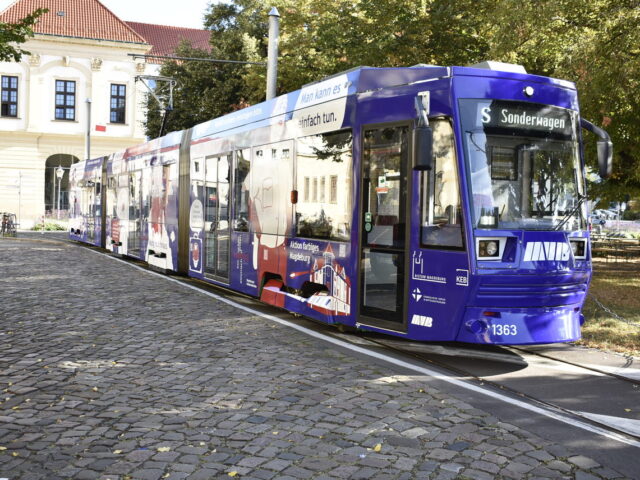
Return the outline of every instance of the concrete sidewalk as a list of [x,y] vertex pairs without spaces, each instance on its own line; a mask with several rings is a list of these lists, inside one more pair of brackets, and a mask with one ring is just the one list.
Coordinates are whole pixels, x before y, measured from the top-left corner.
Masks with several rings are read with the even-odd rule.
[[615,471],[514,426],[439,391],[419,377],[404,376],[390,367],[380,366],[323,345],[301,334],[76,245],[24,239],[0,239],[0,479],[210,479],[214,478],[277,479],[566,478],[622,478]]

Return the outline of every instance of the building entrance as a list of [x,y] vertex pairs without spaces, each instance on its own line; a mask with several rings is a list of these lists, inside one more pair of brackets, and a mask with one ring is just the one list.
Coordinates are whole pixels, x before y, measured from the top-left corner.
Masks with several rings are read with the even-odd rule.
[[[80,160],[76,157],[69,154],[54,154],[47,158],[45,166],[45,179],[44,183],[45,187],[44,197],[45,201],[45,212],[50,215],[57,214],[58,206],[58,195],[59,197],[59,207],[61,214],[67,212],[69,208],[69,200],[68,196],[69,184],[69,167]],[[56,170],[61,166],[64,172],[60,181],[56,175]]]

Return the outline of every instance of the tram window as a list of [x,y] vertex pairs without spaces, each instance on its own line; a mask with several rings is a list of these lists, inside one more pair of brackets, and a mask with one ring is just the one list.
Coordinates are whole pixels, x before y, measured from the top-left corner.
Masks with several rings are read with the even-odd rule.
[[[343,241],[350,240],[352,210],[351,209],[352,157],[352,131],[340,131],[300,138],[297,142],[296,165],[297,178],[296,189],[305,193],[295,206],[296,234],[301,237]],[[320,172],[326,173],[335,178],[336,202],[324,203],[326,198],[326,177],[311,176]]]
[[492,180],[499,180],[514,181],[518,179],[517,158],[515,148],[499,146],[489,146],[491,162],[490,167]]
[[236,162],[233,182],[234,202],[234,211],[233,226],[235,231],[249,231],[249,209],[250,187],[249,183],[250,179],[249,173],[250,171],[249,149],[241,150],[236,153]]
[[405,242],[406,194],[406,170],[408,150],[408,128],[404,126],[370,129],[364,132],[363,165],[364,212],[371,220],[366,237],[366,243],[373,246],[403,248]]
[[105,208],[112,205],[112,213],[109,213],[109,210],[107,210],[107,215],[115,215],[116,193],[116,177],[111,176],[107,179],[106,202]]
[[421,203],[422,203],[421,241],[424,246],[454,248],[463,248],[461,206],[453,131],[450,121],[443,119],[439,119],[431,122],[433,133],[434,145],[433,152],[434,166],[431,171],[422,173]]
[[102,207],[101,200],[101,182],[99,181],[95,183],[95,198],[94,202],[95,206],[94,211],[94,215],[97,217],[101,216]]
[[263,235],[285,235],[291,227],[291,213],[292,208],[290,192],[293,188],[292,183],[292,177],[293,167],[292,163],[293,141],[285,141],[257,148],[252,151],[250,192],[251,206],[251,223],[249,228]]

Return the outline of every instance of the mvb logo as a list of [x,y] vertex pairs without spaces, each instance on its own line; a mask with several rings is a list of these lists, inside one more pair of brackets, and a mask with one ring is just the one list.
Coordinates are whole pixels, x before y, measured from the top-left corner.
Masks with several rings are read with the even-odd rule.
[[570,257],[571,248],[566,242],[528,242],[526,245],[523,261],[527,262],[534,261],[568,261]]
[[431,317],[415,314],[414,313],[411,323],[415,325],[423,326],[424,327],[432,327],[433,323],[433,318]]

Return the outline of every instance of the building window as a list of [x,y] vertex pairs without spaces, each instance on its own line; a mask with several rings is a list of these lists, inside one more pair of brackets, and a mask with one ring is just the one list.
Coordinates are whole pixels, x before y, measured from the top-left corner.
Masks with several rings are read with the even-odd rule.
[[337,175],[333,175],[331,176],[330,177],[330,191],[329,202],[334,204],[337,203],[337,197],[338,177]]
[[110,110],[110,123],[125,123],[126,94],[126,85],[112,84],[111,87]]
[[56,80],[56,95],[55,118],[57,120],[62,120],[75,121],[75,100],[76,82],[74,81]]
[[10,76],[1,76],[1,116],[6,117],[17,117],[17,107],[18,85],[18,77]]
[[326,182],[326,178],[323,176],[324,177],[320,177],[319,196],[319,202],[324,203],[325,199]]

